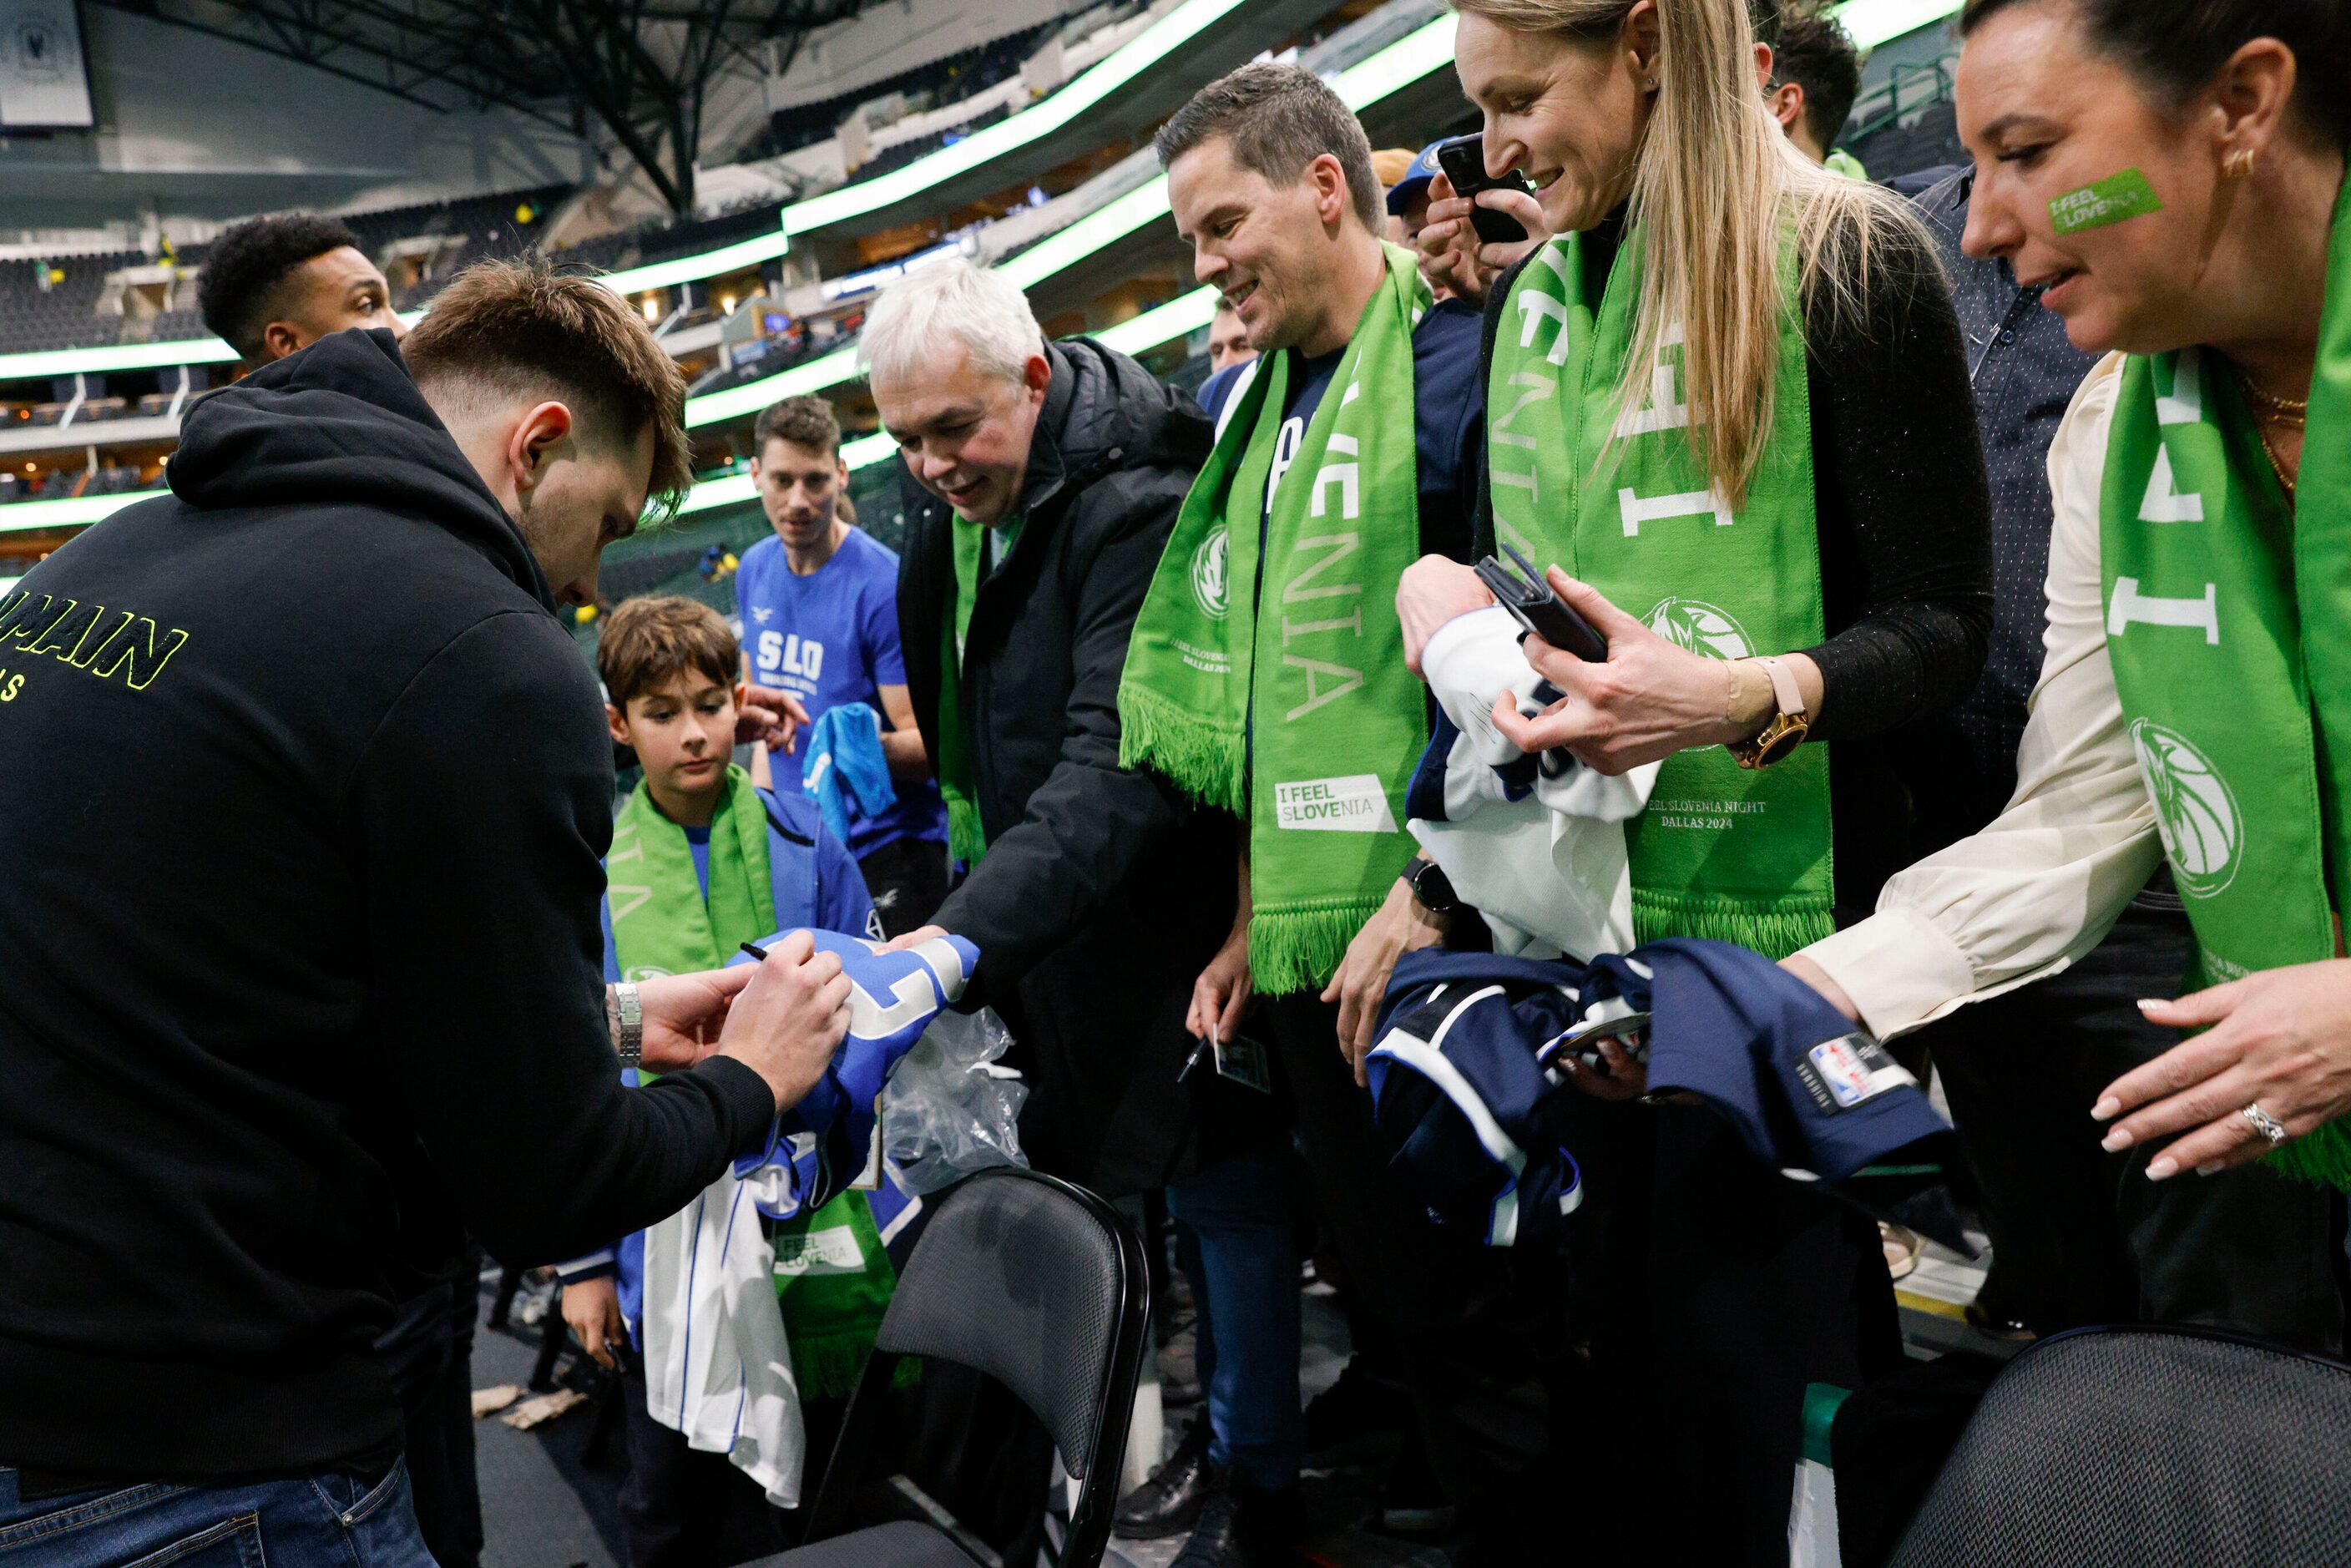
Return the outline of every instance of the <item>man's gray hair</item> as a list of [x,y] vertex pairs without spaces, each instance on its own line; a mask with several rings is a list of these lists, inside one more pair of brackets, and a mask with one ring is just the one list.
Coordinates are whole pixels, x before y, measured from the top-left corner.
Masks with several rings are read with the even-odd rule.
[[1020,382],[1028,361],[1041,351],[1044,335],[1021,289],[1004,277],[958,257],[925,266],[886,287],[871,308],[859,344],[859,364],[869,379],[904,382],[927,361],[935,361],[946,339],[961,342],[976,369],[999,379]]
[[1354,214],[1367,230],[1379,235],[1384,228],[1384,188],[1373,166],[1371,144],[1357,116],[1328,84],[1301,66],[1259,62],[1244,66],[1200,89],[1157,131],[1154,146],[1163,170],[1192,149],[1217,139],[1228,141],[1234,162],[1279,187],[1295,183],[1316,158],[1327,152],[1338,160],[1346,178]]

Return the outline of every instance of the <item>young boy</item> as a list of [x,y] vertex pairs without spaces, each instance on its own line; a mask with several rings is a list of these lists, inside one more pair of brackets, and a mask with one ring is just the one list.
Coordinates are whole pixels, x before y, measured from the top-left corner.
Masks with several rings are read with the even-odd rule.
[[[625,600],[608,619],[597,654],[613,739],[636,750],[644,776],[615,821],[605,907],[606,975],[611,981],[720,967],[742,943],[799,925],[878,936],[865,883],[846,848],[825,831],[814,800],[760,789],[730,759],[737,716],[737,641],[716,612],[688,598]],[[798,1535],[789,1518],[770,1508],[760,1482],[721,1453],[700,1451],[649,1406],[644,1367],[656,1336],[680,1329],[643,1318],[645,1232],[565,1267],[562,1314],[589,1354],[607,1367],[621,1364],[630,1474],[620,1497],[632,1568],[710,1568],[779,1551]],[[772,1223],[777,1298],[807,1430],[810,1464],[799,1495],[810,1500],[831,1434],[895,1282],[864,1193],[850,1190],[808,1218]]]

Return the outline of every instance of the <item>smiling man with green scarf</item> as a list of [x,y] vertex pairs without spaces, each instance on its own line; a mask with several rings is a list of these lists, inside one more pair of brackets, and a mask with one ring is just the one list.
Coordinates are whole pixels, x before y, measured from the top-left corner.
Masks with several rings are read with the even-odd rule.
[[[1548,1357],[1506,1259],[1438,1232],[1386,1171],[1354,1073],[1386,977],[1401,950],[1436,939],[1440,916],[1416,901],[1405,875],[1417,862],[1403,821],[1404,788],[1429,735],[1426,695],[1406,665],[1394,598],[1401,573],[1424,552],[1464,556],[1484,447],[1475,311],[1435,304],[1409,254],[1381,243],[1382,196],[1363,128],[1329,87],[1301,68],[1259,64],[1210,84],[1171,120],[1157,139],[1178,230],[1194,249],[1196,276],[1231,303],[1260,359],[1203,389],[1220,435],[1184,505],[1140,614],[1119,695],[1124,758],[1246,825],[1243,884],[1228,943],[1196,986],[1191,1029],[1228,1040],[1240,1032],[1271,1045],[1274,1082],[1298,1115],[1320,1204],[1355,1284],[1359,1345],[1411,1394],[1431,1457],[1473,1534],[1502,1538],[1510,1495],[1541,1443],[1540,1377]],[[1210,1474],[1250,1493],[1285,1486],[1297,1467],[1294,1381],[1268,1376],[1211,1397]],[[1265,1541],[1210,1500],[1183,1563],[1223,1563]],[[1281,1357],[1232,1339],[1281,1331],[1217,1319],[1217,1363]],[[1170,1208],[1191,1222],[1210,1204],[1226,1219],[1245,1195],[1171,1187]],[[1274,1182],[1257,1199],[1284,1202]]]

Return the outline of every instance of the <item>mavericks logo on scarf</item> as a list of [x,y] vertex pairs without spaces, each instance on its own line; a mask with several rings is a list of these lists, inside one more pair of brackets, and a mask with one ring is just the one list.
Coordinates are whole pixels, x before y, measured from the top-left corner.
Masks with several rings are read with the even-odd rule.
[[1386,246],[1387,276],[1367,308],[1295,453],[1277,476],[1275,449],[1288,398],[1290,354],[1269,355],[1243,378],[1211,455],[1186,497],[1135,626],[1119,694],[1123,765],[1152,767],[1193,797],[1248,819],[1252,910],[1249,953],[1257,987],[1271,995],[1321,986],[1415,851],[1399,824],[1405,789],[1428,736],[1426,692],[1405,666],[1394,593],[1419,549],[1412,333],[1431,298],[1408,251]]
[[[710,822],[708,899],[705,904],[684,831],[663,815],[641,782],[617,819],[606,872],[616,961],[626,980],[722,968],[745,941],[758,941],[777,929],[765,805],[745,770],[729,766],[729,791]],[[805,1398],[844,1396],[853,1384],[894,1287],[894,1273],[877,1237],[865,1195],[852,1190],[813,1214],[769,1225],[778,1263],[776,1286],[799,1386]],[[785,1270],[786,1260],[804,1258],[813,1244],[832,1262],[829,1268]],[[857,1267],[846,1266],[843,1241],[861,1253]],[[692,1209],[661,1224],[685,1224]]]
[[[2335,914],[2351,904],[2351,805],[2344,789],[2351,758],[2351,183],[2345,186],[2330,236],[2329,276],[2295,507],[2289,509],[2232,373],[2217,355],[2197,348],[2126,361],[2113,420],[2101,492],[2101,562],[2108,645],[2123,712],[2167,855],[2199,941],[2199,985],[2336,956]],[[2273,1161],[2292,1175],[2351,1188],[2351,1139],[2339,1121],[2282,1147]]]
[[[1587,297],[1581,235],[1552,240],[1519,275],[1498,328],[1489,396],[1489,480],[1497,534],[1538,561],[1555,561],[1677,644],[1725,661],[1812,645],[1823,636],[1804,346],[1792,287],[1781,329],[1772,431],[1743,509],[1735,515],[1713,489],[1690,442],[1691,401],[1681,389],[1680,332],[1670,331],[1638,406],[1617,408],[1638,314],[1643,247],[1638,225],[1627,231],[1599,302]],[[1684,750],[1664,761],[1647,810],[1626,830],[1638,940],[1681,936],[1729,940],[1779,958],[1830,933],[1834,883],[1826,747],[1808,744],[1771,769],[1743,769],[1725,747]]]

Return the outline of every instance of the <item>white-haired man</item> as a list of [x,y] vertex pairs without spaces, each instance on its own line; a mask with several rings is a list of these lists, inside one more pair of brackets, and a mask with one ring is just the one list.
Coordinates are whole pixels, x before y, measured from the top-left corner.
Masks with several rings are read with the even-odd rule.
[[[898,601],[908,692],[949,809],[950,856],[967,868],[936,919],[979,947],[975,987],[1010,1023],[1034,1088],[1021,1120],[1023,1142],[1036,1166],[1113,1196],[1146,1190],[1279,1153],[1271,1097],[1186,1065],[1194,1042],[1184,1028],[1193,981],[1230,930],[1237,848],[1228,818],[1191,810],[1164,780],[1121,766],[1117,695],[1132,625],[1213,431],[1198,406],[1127,357],[1083,337],[1048,343],[1017,286],[958,261],[921,271],[889,288],[872,307],[860,348],[883,424],[901,449],[909,492]],[[1294,1294],[1294,1264],[1281,1281],[1245,1282]]]

